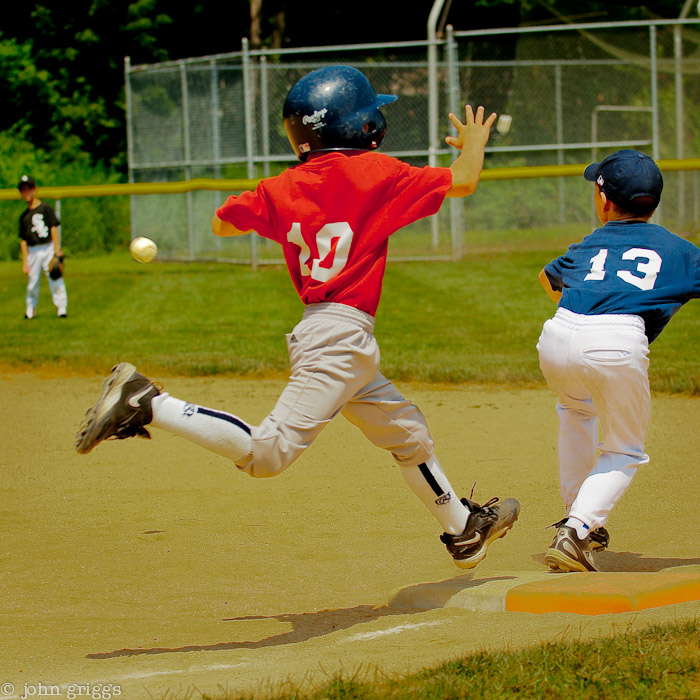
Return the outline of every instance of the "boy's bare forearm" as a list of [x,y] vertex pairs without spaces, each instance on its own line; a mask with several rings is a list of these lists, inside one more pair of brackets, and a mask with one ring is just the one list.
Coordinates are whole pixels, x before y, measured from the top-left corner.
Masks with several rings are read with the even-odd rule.
[[61,254],[60,238],[59,231],[58,227],[54,226],[50,230],[51,237],[54,248],[54,253],[57,255]]
[[545,291],[552,300],[557,303],[561,300],[562,293],[553,289],[544,268],[543,268],[539,275],[539,279]]
[[449,166],[452,173],[452,188],[448,191],[447,196],[452,197],[463,197],[472,194],[476,189],[478,185],[481,172],[483,167],[484,155],[483,146],[480,150],[478,146],[466,145],[462,150],[457,159]]
[[230,222],[224,221],[218,218],[215,214],[212,219],[212,230],[215,235],[223,237],[236,236],[243,235],[251,231],[242,231],[233,226]]

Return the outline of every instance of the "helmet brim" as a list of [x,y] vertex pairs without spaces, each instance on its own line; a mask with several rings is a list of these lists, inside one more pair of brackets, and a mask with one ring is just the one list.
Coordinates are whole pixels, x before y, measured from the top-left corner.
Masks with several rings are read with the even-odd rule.
[[383,94],[379,94],[376,96],[376,100],[375,104],[378,108],[389,104],[398,100],[398,96],[394,95]]

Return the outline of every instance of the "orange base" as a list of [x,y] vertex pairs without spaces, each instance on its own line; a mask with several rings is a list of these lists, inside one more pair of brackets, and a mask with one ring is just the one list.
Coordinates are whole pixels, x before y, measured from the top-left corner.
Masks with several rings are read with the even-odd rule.
[[509,611],[529,612],[538,614],[550,612],[564,612],[587,615],[627,612],[684,602],[700,600],[700,573],[666,571],[662,572],[637,572],[633,573],[597,572],[566,575],[552,574],[552,579],[522,584],[511,589],[506,593],[505,609]]

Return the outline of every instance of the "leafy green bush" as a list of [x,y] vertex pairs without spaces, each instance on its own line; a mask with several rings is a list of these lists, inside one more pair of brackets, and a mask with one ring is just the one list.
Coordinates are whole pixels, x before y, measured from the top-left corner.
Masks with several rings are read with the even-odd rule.
[[[38,182],[40,199],[41,188],[47,186],[92,185],[119,182],[122,176],[102,166],[91,164],[89,155],[65,143],[60,153],[51,153],[34,147],[24,139],[21,132],[0,132],[0,189],[14,189],[21,175],[29,174]],[[130,238],[128,197],[91,197],[66,199],[60,203],[62,246],[70,256],[108,252],[127,243]],[[0,201],[0,260],[18,259],[20,250],[18,235],[18,219],[25,207],[23,201]],[[50,204],[55,205],[52,200],[47,200]]]

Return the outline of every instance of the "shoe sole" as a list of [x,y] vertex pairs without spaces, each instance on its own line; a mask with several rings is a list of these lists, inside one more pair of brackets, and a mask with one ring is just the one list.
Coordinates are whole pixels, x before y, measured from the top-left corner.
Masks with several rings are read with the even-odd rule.
[[513,521],[501,530],[498,531],[488,538],[477,553],[466,559],[453,559],[458,568],[465,570],[468,570],[476,567],[486,556],[488,548],[492,542],[505,536],[515,523],[519,516],[519,507],[518,510]]
[[563,553],[555,549],[549,549],[545,556],[545,564],[554,572],[586,572],[597,571],[597,569],[592,570],[586,567],[582,564],[568,557]]
[[121,396],[121,392],[124,385],[137,371],[135,367],[128,363],[121,363],[113,368],[112,372],[104,381],[101,395],[95,405],[88,410],[77,434],[76,447],[77,452],[81,454],[87,454],[106,437],[102,434],[108,421],[109,415]]

